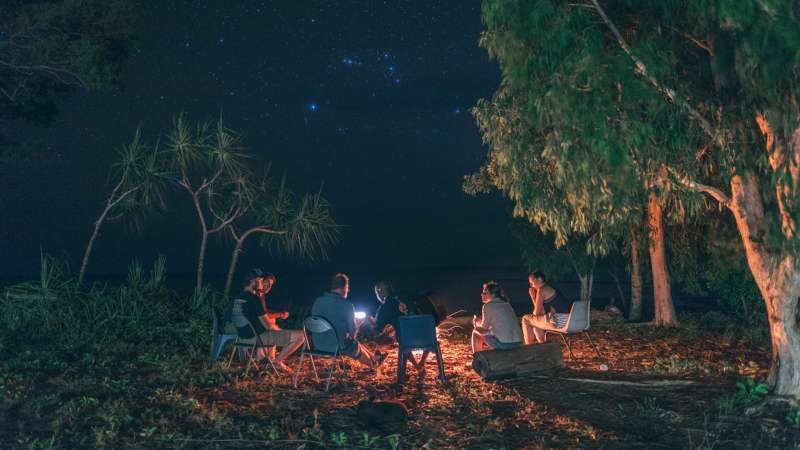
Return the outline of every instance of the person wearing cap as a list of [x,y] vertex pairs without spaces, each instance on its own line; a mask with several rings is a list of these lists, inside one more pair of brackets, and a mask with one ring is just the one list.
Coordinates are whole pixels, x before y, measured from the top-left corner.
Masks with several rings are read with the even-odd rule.
[[[358,330],[355,323],[355,308],[347,299],[349,292],[349,277],[343,273],[338,273],[331,278],[331,289],[319,297],[314,301],[311,312],[312,316],[319,316],[327,320],[334,328],[338,337],[338,348],[341,354],[352,358],[371,368],[377,368],[383,361],[386,355],[378,350],[374,355],[362,344],[357,339]],[[327,348],[335,347],[337,343],[331,341],[330,345],[323,345]]]
[[[283,330],[276,324],[276,319],[285,319],[289,316],[288,312],[270,311],[266,305],[266,296],[272,288],[277,278],[273,275],[257,268],[248,272],[244,278],[243,289],[236,299],[244,302],[242,306],[242,313],[252,326],[252,330],[248,326],[238,328],[239,336],[244,339],[254,339],[253,330],[260,338],[262,343],[270,347],[269,355],[258,355],[261,357],[266,356],[271,358],[275,366],[286,372],[292,371],[284,361],[304,344],[305,340],[303,332],[299,330]],[[280,351],[277,355],[273,355],[275,347],[280,347]]]

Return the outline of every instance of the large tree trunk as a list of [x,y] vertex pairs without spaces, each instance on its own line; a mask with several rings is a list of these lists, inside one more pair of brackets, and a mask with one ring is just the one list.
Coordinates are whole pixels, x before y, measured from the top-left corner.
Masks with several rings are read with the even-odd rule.
[[772,364],[769,376],[769,382],[775,394],[792,396],[800,399],[800,329],[798,329],[798,302],[800,302],[800,262],[796,256],[778,247],[770,247],[768,240],[768,226],[765,219],[764,208],[756,175],[750,171],[744,171],[731,179],[731,207],[743,244],[748,264],[758,287],[765,301],[770,326],[772,346]]
[[665,241],[665,233],[663,219],[663,205],[657,193],[651,191],[648,195],[648,204],[649,246],[652,273],[655,314],[653,324],[663,326],[674,326],[678,323],[671,296],[671,289],[669,275],[666,262]]
[[631,284],[630,305],[628,319],[632,321],[640,321],[642,314],[642,281],[639,257],[639,247],[638,238],[636,231],[632,230],[631,235]]

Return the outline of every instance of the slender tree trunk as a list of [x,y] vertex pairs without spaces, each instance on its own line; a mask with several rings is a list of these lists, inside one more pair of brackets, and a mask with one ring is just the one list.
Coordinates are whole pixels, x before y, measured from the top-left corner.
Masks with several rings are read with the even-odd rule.
[[203,283],[204,259],[207,245],[208,235],[207,231],[203,230],[198,257],[198,261],[196,279],[196,292],[198,292],[202,289]]
[[800,400],[800,330],[798,326],[798,304],[800,300],[800,262],[797,256],[784,249],[770,247],[767,237],[768,229],[757,178],[754,173],[746,171],[731,178],[731,207],[743,244],[748,264],[765,302],[770,326],[772,346],[772,362],[769,378],[769,382],[775,394],[791,396]]
[[590,301],[591,299],[593,284],[593,273],[590,273],[584,274],[579,274],[580,286],[580,301]]
[[632,230],[631,233],[631,286],[630,305],[628,319],[631,321],[641,321],[642,311],[642,280],[639,256],[639,245],[637,233]]
[[83,284],[84,279],[90,256],[92,250],[100,229],[107,215],[111,208],[111,205],[107,205],[95,223],[94,229],[84,253],[79,273],[78,282],[79,286]]
[[122,185],[124,178],[122,179],[112,191],[101,214],[95,222],[94,229],[86,248],[82,261],[77,284],[82,285],[84,280],[86,271],[93,246],[99,234],[99,231],[111,210],[125,198],[129,195],[136,191],[138,187],[133,188],[128,190],[115,199],[117,193]]
[[648,221],[650,233],[649,246],[652,273],[655,314],[653,324],[661,326],[674,326],[678,324],[676,315],[671,296],[671,289],[669,275],[666,262],[665,241],[665,233],[663,221],[663,206],[657,193],[651,191],[648,195]]
[[208,237],[209,233],[199,200],[199,194],[195,193],[192,193],[193,202],[201,225],[201,240],[198,259],[196,278],[196,286],[195,291],[196,293],[200,292],[203,286],[203,280],[204,260]]
[[[618,275],[616,268],[608,270],[610,275],[614,281],[617,292],[619,295],[619,308],[623,310],[623,315],[626,311],[625,310],[627,307],[627,300]],[[617,306],[613,296],[609,306]]]
[[243,245],[246,235],[241,238],[236,240],[236,244],[231,256],[231,259],[228,271],[227,276],[224,293],[224,298],[228,298],[231,288],[239,257],[243,251]]

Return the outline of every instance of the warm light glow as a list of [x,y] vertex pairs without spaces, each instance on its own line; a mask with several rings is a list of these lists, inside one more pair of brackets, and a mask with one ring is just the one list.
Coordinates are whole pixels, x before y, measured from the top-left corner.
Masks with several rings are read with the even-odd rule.
[[355,314],[355,319],[360,320],[362,320],[366,318],[366,313],[362,311],[356,311]]
[[423,350],[413,350],[412,352],[415,357],[416,358],[418,359],[422,357],[423,353]]

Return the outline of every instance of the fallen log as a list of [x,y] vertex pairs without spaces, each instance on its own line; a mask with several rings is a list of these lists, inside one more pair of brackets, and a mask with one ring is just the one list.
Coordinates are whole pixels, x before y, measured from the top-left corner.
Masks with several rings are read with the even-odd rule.
[[564,366],[563,357],[560,345],[554,342],[522,346],[518,348],[507,350],[490,350],[474,353],[472,367],[483,379],[490,380],[525,376],[535,372]]

